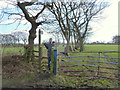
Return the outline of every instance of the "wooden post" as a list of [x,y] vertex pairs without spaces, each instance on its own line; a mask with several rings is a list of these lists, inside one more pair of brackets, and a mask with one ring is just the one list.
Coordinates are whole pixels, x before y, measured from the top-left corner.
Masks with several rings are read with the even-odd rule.
[[51,71],[55,76],[57,73],[57,50],[52,49],[51,54],[51,62],[50,69],[51,67]]
[[51,55],[51,62],[50,67],[52,74],[53,72],[53,68],[54,64],[53,66],[54,58],[54,50],[52,48]]
[[28,48],[29,50],[29,46],[27,45],[25,46],[24,47],[24,54],[25,62],[26,60],[29,64],[29,55],[28,57],[29,53],[28,50],[29,52]]
[[61,72],[60,65],[61,67],[61,53],[59,53],[59,57],[58,68],[59,72]]
[[27,49],[25,45],[24,47],[24,58],[26,62],[27,60]]
[[54,50],[54,57],[53,66],[54,64],[53,69],[53,74],[56,75],[57,73],[57,50]]
[[41,68],[41,59],[42,55],[40,54],[42,54],[41,49],[41,30],[39,28],[39,68]]
[[102,52],[99,52],[99,57],[98,68],[98,74],[99,76],[100,66],[100,53]]

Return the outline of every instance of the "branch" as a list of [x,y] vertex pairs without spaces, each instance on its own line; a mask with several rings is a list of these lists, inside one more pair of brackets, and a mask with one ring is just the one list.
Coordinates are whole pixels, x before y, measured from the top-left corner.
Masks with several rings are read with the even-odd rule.
[[19,22],[15,30],[17,30],[21,23],[22,17],[21,17]]
[[3,13],[8,14],[11,16],[12,15],[18,15],[22,17],[26,17],[24,16],[19,13],[11,13],[3,11]]
[[89,22],[88,20],[85,26],[85,30],[82,36],[82,38],[85,38],[85,36],[88,30],[88,26]]
[[[26,3],[24,6],[24,3],[17,2],[19,3],[17,4],[24,14],[26,19],[30,22],[33,22],[32,18],[30,17],[26,9],[25,8]],[[29,5],[30,5],[30,4],[29,3]]]
[[[12,23],[2,24],[0,24],[1,25],[9,25],[14,23],[18,21],[17,20],[16,18]],[[1,21],[0,23],[2,23]]]
[[39,15],[43,12],[46,7],[45,4],[43,8],[35,17],[37,19]]
[[37,23],[36,22],[37,26],[44,24],[42,23],[47,24],[51,23],[49,22],[47,22],[45,19],[45,21],[41,21]]
[[25,6],[30,6],[34,4],[34,2],[23,2],[25,3],[20,3]]

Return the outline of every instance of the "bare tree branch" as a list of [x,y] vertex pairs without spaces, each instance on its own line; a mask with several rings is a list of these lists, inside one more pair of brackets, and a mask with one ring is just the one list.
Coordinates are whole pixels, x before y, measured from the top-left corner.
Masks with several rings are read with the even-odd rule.
[[[27,4],[22,3],[22,5],[19,1],[17,4],[23,12],[25,16],[26,19],[30,22],[32,22],[33,21],[29,15],[26,9],[25,10],[25,5]],[[33,5],[33,2],[32,3]],[[30,2],[30,4],[31,4],[31,3]]]
[[43,9],[34,17],[37,19],[39,15],[43,12],[46,7],[44,4]]

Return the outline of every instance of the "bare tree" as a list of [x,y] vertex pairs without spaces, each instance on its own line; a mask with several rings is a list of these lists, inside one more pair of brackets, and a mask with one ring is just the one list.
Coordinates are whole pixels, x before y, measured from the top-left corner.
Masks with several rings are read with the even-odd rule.
[[[51,7],[50,6],[50,4],[48,4],[45,2],[44,1],[38,2],[38,0],[31,0],[30,2],[25,0],[13,0],[9,1],[5,1],[11,5],[13,5],[15,8],[15,10],[13,11],[10,10],[12,9],[8,6],[2,10],[2,13],[6,14],[9,17],[7,18],[14,17],[13,19],[14,19],[12,23],[14,23],[18,21],[18,26],[20,25],[23,20],[27,20],[27,23],[28,21],[31,25],[31,30],[30,28],[29,33],[28,44],[29,48],[28,53],[29,51],[28,56],[30,56],[26,59],[31,60],[32,60],[34,47],[34,40],[36,37],[36,30],[38,27],[38,26],[43,24],[44,23],[49,23],[45,18],[41,18],[41,15],[47,6]],[[37,7],[38,6],[40,7]]]
[[[68,19],[68,11],[67,4],[61,1],[56,3],[54,1],[53,4],[53,8],[52,9],[48,7],[48,8],[55,16],[56,20],[57,20],[63,34],[67,42],[66,50],[68,50],[65,52],[69,52],[70,40],[70,35],[71,31],[70,26]],[[64,11],[65,13],[66,14],[63,13]]]
[[63,47],[65,44],[65,39],[63,34],[61,32],[61,34],[63,41]]
[[[96,18],[99,18],[98,14],[101,14],[102,10],[106,8],[107,7],[107,3],[102,2],[104,1],[92,0],[82,0],[79,2],[64,2],[60,0],[59,2],[55,3],[53,1],[53,8],[48,8],[55,16],[55,17],[59,24],[59,28],[60,27],[63,34],[67,42],[67,46],[66,50],[69,50],[66,52],[69,52],[70,40],[70,39],[74,38],[74,43],[78,45],[79,45],[80,49],[80,51],[83,51],[83,43],[89,32],[91,30],[90,23],[92,21]],[[73,38],[70,38],[71,37]]]
[[120,45],[120,35],[117,35],[112,38],[114,39],[112,39],[114,44],[116,44]]
[[93,19],[98,18],[100,18],[96,15],[100,14],[101,11],[107,7],[107,3],[106,5],[103,1],[99,2],[97,1],[99,0],[84,0],[79,4],[72,4],[74,5],[72,8],[72,5],[70,5],[71,9],[73,9],[74,6],[79,7],[79,6],[81,7],[76,10],[80,12],[77,13],[74,9],[72,13],[73,13],[73,19],[71,19],[72,21],[75,29],[73,30],[76,30],[77,34],[75,34],[79,37],[78,38],[80,49],[80,51],[83,51],[83,44],[85,40],[85,38],[86,38],[88,34],[91,29],[90,24],[91,21],[93,21]]
[[1,42],[3,46],[6,45],[4,46],[13,45],[16,43],[16,39],[14,35],[10,34],[2,34],[0,35],[1,37]]
[[[17,32],[13,32],[12,35],[14,35],[16,39],[18,44],[20,44],[20,42],[22,43],[23,41],[24,44],[25,46],[28,40],[28,36],[27,32],[19,31],[15,31]],[[21,41],[22,41],[22,42],[21,42]]]
[[3,51],[4,53],[4,49],[7,47],[5,46],[11,46],[15,45],[16,41],[16,39],[14,35],[10,34],[0,34],[0,41],[2,45],[3,49]]

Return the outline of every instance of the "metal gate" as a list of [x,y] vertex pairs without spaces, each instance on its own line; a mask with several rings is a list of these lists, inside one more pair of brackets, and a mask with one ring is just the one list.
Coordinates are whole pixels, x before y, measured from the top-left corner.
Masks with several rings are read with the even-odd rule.
[[59,58],[58,69],[59,69],[58,73],[66,76],[75,77],[83,77],[92,78],[90,77],[95,78],[101,78],[113,80],[120,80],[119,78],[120,74],[119,75],[118,70],[120,70],[119,66],[120,64],[119,62],[120,58],[118,57],[118,53],[120,53],[119,51],[102,51],[98,52],[75,52],[69,53],[69,56],[64,55],[64,53],[62,52],[59,53]]

